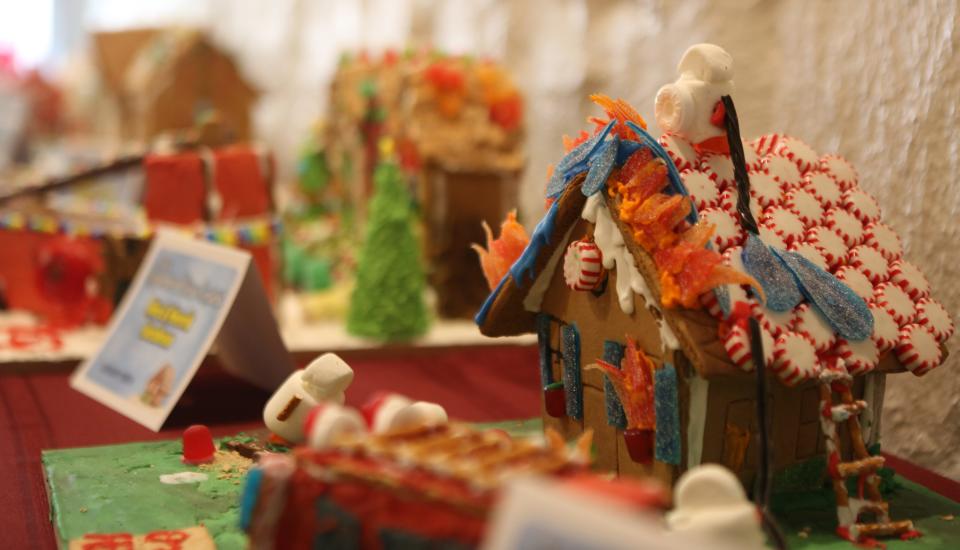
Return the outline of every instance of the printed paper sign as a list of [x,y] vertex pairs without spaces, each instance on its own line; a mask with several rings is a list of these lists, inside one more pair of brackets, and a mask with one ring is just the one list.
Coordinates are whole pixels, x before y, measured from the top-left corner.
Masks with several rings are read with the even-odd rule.
[[195,240],[163,231],[156,238],[127,294],[111,322],[105,343],[97,353],[80,366],[71,379],[71,386],[157,432],[161,427],[213,344],[217,342],[217,352],[226,368],[251,381],[269,389],[276,387],[292,370],[293,364],[283,344],[257,271],[250,266],[251,258],[247,252]]

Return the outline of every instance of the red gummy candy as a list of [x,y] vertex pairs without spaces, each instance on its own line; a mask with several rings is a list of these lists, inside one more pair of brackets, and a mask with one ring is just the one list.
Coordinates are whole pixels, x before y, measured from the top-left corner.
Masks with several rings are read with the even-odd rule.
[[183,449],[182,462],[195,465],[195,464],[208,463],[213,461],[216,450],[211,433],[208,427],[204,425],[192,425],[185,430],[183,436]]

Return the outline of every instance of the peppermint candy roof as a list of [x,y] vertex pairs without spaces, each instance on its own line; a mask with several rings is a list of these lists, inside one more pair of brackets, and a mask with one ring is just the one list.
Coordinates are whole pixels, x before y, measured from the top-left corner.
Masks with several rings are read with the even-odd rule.
[[[819,315],[806,299],[785,316],[753,303],[752,311],[769,329],[774,316],[781,321],[775,325],[782,356],[786,342],[801,375],[781,376],[782,381],[790,386],[807,379],[831,357],[842,357],[852,375],[873,371],[886,353],[936,344],[937,348],[918,352],[926,359],[923,368],[905,364],[917,376],[930,370],[933,359],[942,360],[939,347],[953,332],[953,324],[942,305],[930,296],[929,284],[920,269],[903,258],[903,250],[898,235],[882,222],[880,208],[876,200],[860,186],[855,168],[845,159],[835,154],[821,155],[798,138],[771,133],[745,144],[745,150],[758,160],[746,163],[751,179],[751,207],[764,230],[779,237],[782,242],[847,283],[867,302],[872,311],[884,312],[869,341],[858,345],[839,338],[827,339],[814,315]],[[696,178],[686,189],[710,221],[720,218],[724,211],[736,218],[736,200],[720,200],[737,192],[726,169],[728,165],[714,153],[691,156],[695,148],[676,135],[660,139],[673,157],[683,157],[682,178]],[[724,226],[712,243],[722,253],[739,251],[740,235]],[[742,299],[747,295],[740,289],[727,288],[725,294]],[[722,308],[712,307],[711,314],[722,319],[725,315]],[[742,265],[725,253],[726,263],[742,269]],[[770,367],[784,369],[785,358]],[[917,336],[920,331],[928,331],[931,337]],[[713,183],[713,188],[705,189],[705,182]],[[740,357],[730,357],[735,364]]]

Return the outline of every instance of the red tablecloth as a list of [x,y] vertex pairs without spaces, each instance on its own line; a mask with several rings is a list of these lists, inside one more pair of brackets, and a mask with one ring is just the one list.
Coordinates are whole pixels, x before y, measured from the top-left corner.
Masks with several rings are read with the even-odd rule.
[[[46,449],[177,438],[186,426],[196,423],[208,424],[217,437],[263,426],[259,416],[269,394],[227,374],[211,359],[202,367],[161,432],[153,433],[68,387],[69,372],[26,372],[0,375],[0,548],[55,548],[40,460],[40,451]],[[537,353],[535,347],[479,347],[433,350],[415,349],[385,352],[365,352],[340,354],[352,365],[357,376],[348,392],[348,402],[357,406],[375,391],[389,389],[412,397],[442,403],[452,417],[470,421],[503,420],[536,416],[539,412]]]

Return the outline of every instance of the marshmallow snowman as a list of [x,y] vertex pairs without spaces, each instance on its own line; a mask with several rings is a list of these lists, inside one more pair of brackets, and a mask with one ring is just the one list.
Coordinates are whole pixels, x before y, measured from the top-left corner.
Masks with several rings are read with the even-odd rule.
[[655,116],[658,124],[664,132],[682,137],[694,145],[710,139],[726,135],[722,122],[713,116],[722,96],[732,94],[734,88],[732,57],[724,49],[712,44],[697,44],[690,47],[684,54],[678,66],[679,77],[674,83],[665,85],[658,91],[655,102]]
[[418,427],[433,426],[446,423],[448,419],[447,413],[443,407],[437,404],[423,401],[414,401],[404,396],[394,393],[382,392],[374,395],[361,409],[368,426],[373,433],[382,433],[397,430],[404,430]]
[[362,417],[356,409],[346,407],[333,403],[315,405],[308,413],[304,426],[307,445],[314,449],[324,449],[330,447],[340,435],[352,433],[362,433],[366,431],[366,426]]
[[263,419],[268,429],[278,436],[292,443],[301,443],[305,440],[304,424],[310,409],[321,403],[343,404],[345,397],[344,392],[353,380],[354,373],[347,363],[333,353],[327,353],[316,359],[305,368],[292,373],[274,393],[265,405]]
[[720,543],[725,543],[731,548],[739,548],[747,550],[757,550],[766,548],[757,508],[749,501],[739,480],[730,470],[715,464],[705,464],[687,471],[678,481],[674,491],[674,509],[666,515],[667,526],[672,530],[701,534]]

